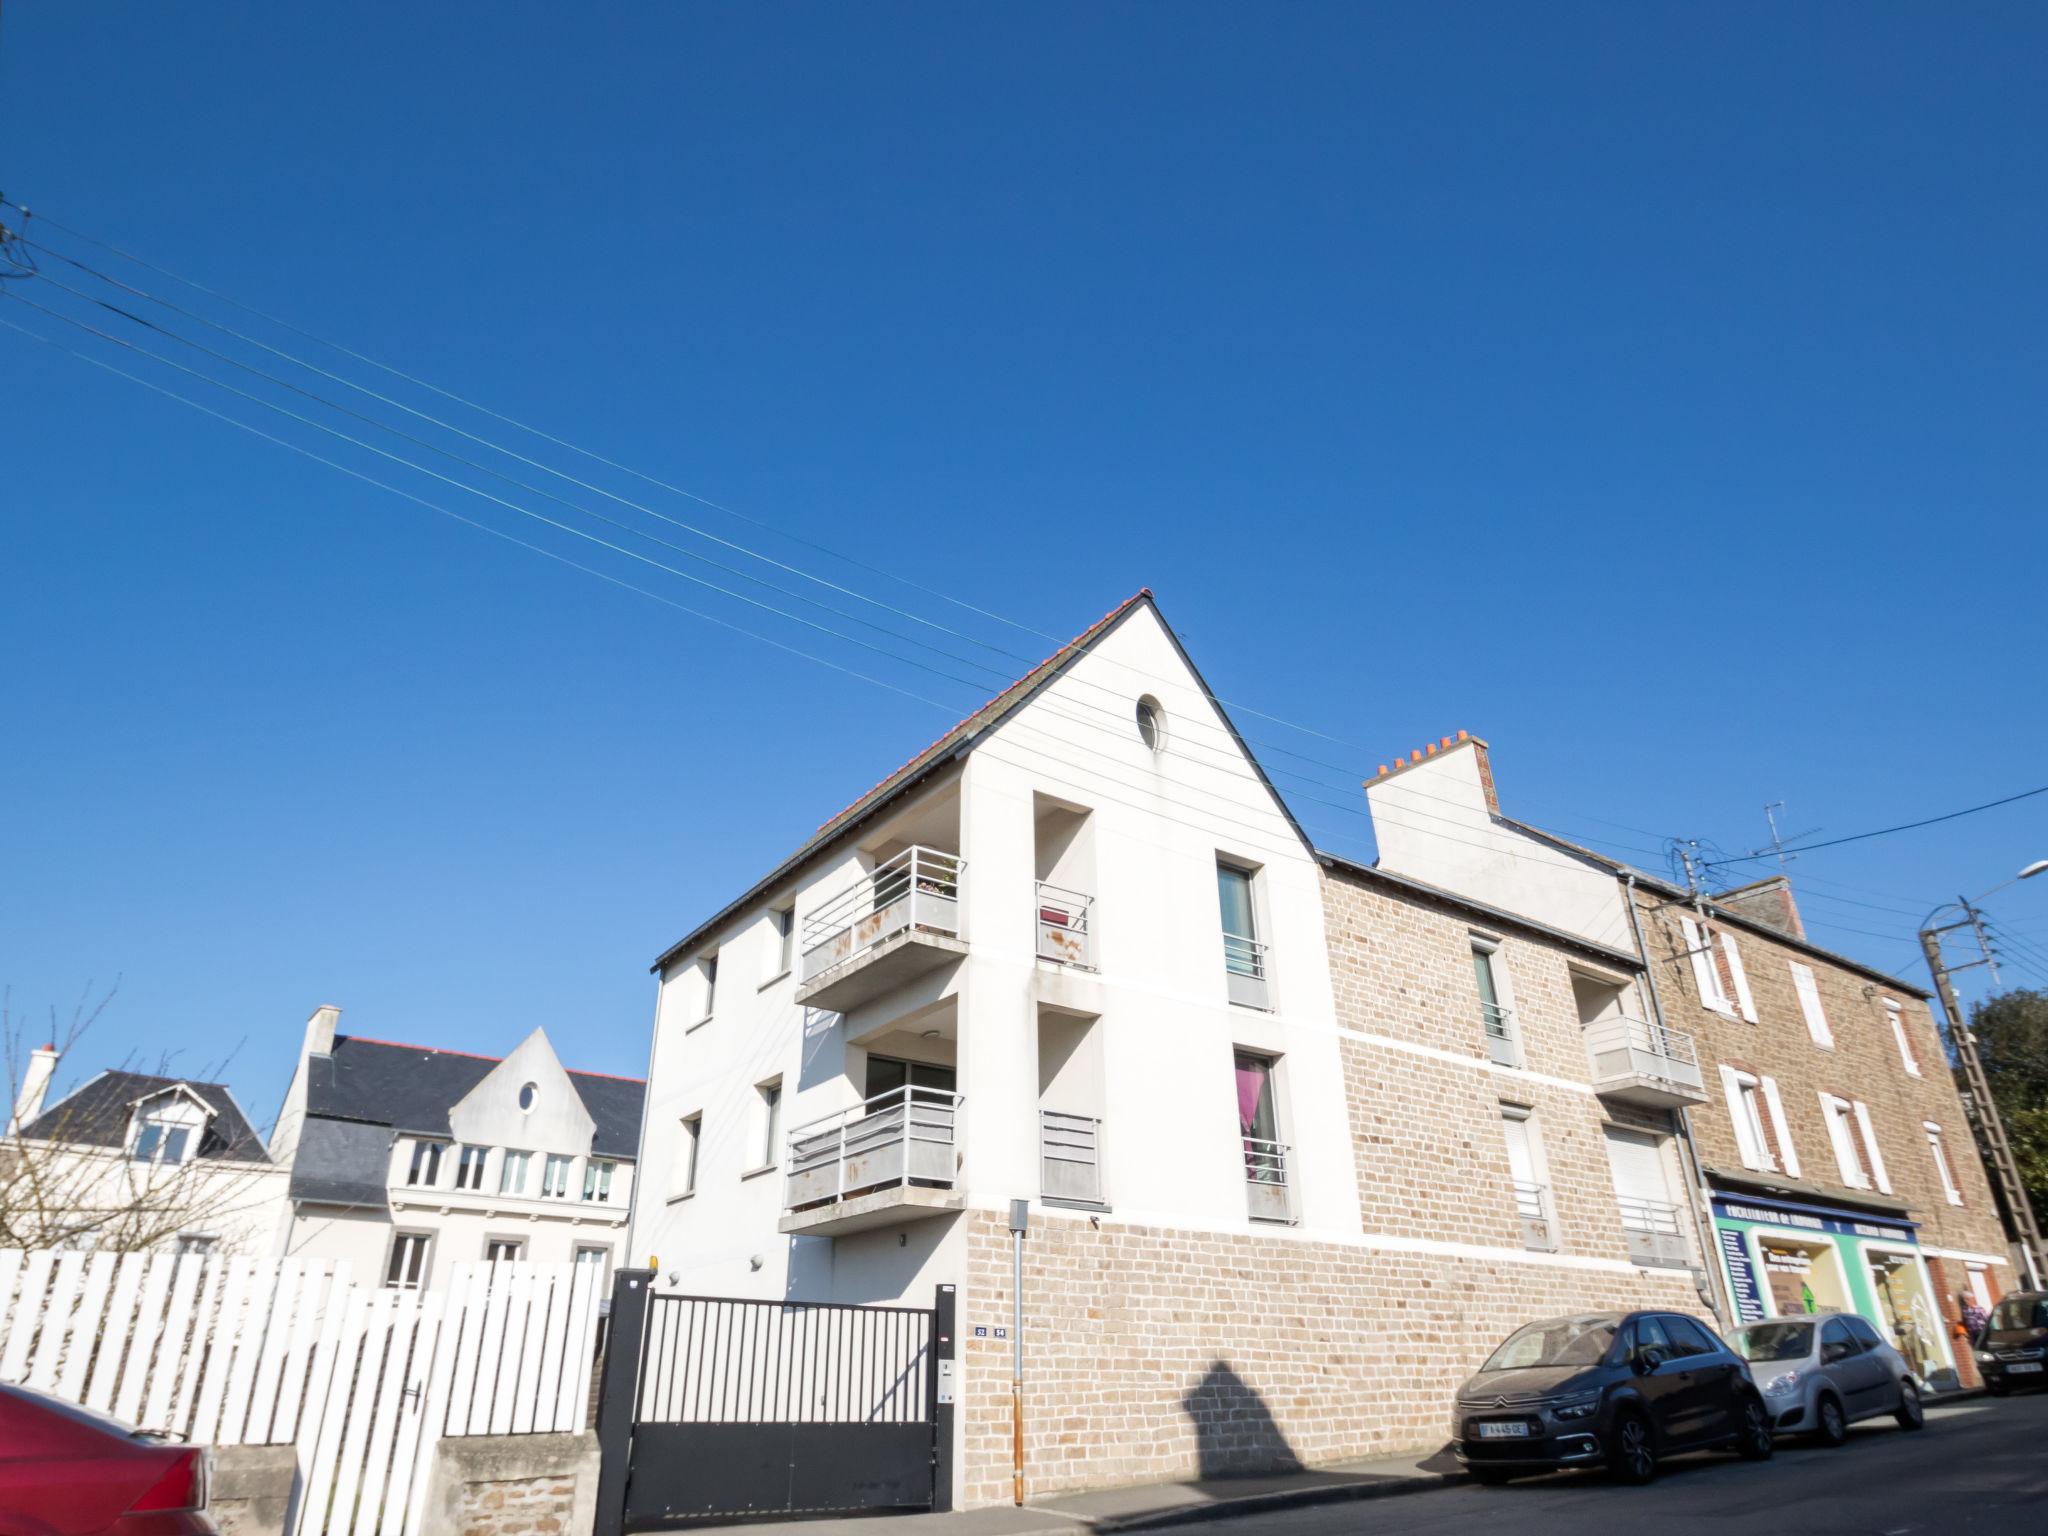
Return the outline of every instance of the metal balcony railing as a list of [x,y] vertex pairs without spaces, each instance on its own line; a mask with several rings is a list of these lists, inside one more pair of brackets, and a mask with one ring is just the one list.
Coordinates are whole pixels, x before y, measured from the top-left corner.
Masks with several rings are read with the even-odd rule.
[[1481,1002],[1483,1027],[1490,1059],[1497,1064],[1507,1066],[1520,1066],[1520,1053],[1513,1029],[1513,1011],[1495,1003]]
[[1093,968],[1092,908],[1094,897],[1041,881],[1036,884],[1036,951],[1040,958],[1086,968]]
[[879,1094],[845,1110],[796,1127],[790,1132],[785,1208],[793,1210],[882,1188],[912,1184],[951,1189],[956,1180],[957,1119],[962,1096],[952,1091],[912,1085]]
[[1275,1140],[1245,1136],[1241,1138],[1246,1175],[1248,1215],[1257,1220],[1290,1221],[1293,1217],[1290,1183],[1291,1147]]
[[960,883],[965,864],[957,855],[914,845],[882,863],[867,877],[813,913],[804,925],[800,981],[805,983],[907,930],[925,930],[957,938],[960,933]]
[[1692,1036],[1684,1032],[1623,1015],[1587,1025],[1583,1032],[1595,1086],[1637,1078],[1648,1079],[1701,1093],[1705,1090]]
[[1512,1180],[1512,1188],[1525,1246],[1532,1249],[1551,1251],[1557,1247],[1550,1207],[1550,1191],[1546,1185],[1532,1181]]
[[1103,1203],[1101,1154],[1102,1122],[1099,1118],[1046,1110],[1041,1110],[1041,1193],[1045,1199],[1097,1205]]
[[1254,938],[1224,931],[1222,938],[1229,1000],[1234,1003],[1262,1009],[1269,1007],[1269,945]]
[[1631,1256],[1641,1262],[1673,1264],[1683,1264],[1689,1260],[1680,1208],[1672,1203],[1625,1196],[1618,1198],[1621,1220]]

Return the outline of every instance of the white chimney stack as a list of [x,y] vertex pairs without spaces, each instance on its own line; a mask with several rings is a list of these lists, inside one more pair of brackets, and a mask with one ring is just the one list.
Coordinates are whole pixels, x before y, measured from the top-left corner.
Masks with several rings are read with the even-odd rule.
[[336,1029],[342,1010],[334,1005],[320,1005],[310,1016],[306,1026],[303,1050],[304,1056],[332,1054]]
[[11,1137],[25,1124],[32,1122],[41,1112],[49,1086],[60,1058],[60,1054],[52,1042],[31,1052],[7,1128],[6,1134]]

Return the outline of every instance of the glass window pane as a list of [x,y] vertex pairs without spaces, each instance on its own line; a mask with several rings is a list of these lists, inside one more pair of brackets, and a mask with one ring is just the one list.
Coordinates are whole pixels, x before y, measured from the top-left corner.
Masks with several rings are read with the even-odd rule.
[[1222,928],[1225,933],[1244,938],[1257,938],[1254,922],[1250,873],[1224,864],[1218,864],[1217,871]]

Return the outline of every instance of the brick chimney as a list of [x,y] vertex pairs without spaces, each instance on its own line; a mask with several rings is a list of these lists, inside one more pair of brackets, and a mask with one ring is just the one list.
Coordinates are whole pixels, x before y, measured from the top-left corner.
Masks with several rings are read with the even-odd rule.
[[1806,941],[1806,935],[1788,878],[1781,874],[1714,895],[1710,899],[1715,905],[1796,939]]
[[31,1051],[5,1134],[12,1137],[22,1125],[32,1122],[41,1112],[49,1086],[60,1058],[60,1051],[51,1043]]

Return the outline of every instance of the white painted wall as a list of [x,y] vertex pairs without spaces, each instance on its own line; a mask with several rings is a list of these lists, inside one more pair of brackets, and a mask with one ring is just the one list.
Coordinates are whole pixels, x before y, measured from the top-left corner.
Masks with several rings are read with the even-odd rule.
[[1630,953],[1635,948],[1623,895],[1614,874],[1496,820],[1487,807],[1479,766],[1480,743],[1468,740],[1366,785],[1380,867]]
[[[1240,1046],[1280,1056],[1282,1136],[1294,1144],[1299,1222],[1306,1235],[1356,1235],[1359,1203],[1337,1050],[1318,868],[1206,699],[1151,608],[1141,607],[966,759],[963,770],[862,835],[864,849],[892,848],[902,835],[940,844],[950,830],[966,863],[962,897],[967,957],[843,1018],[798,1008],[793,977],[768,978],[777,939],[767,911],[795,895],[798,923],[864,873],[857,851],[841,853],[711,937],[720,957],[716,1008],[704,1019],[700,952],[673,962],[658,989],[643,1178],[630,1252],[691,1292],[930,1304],[930,1286],[959,1274],[959,1222],[936,1217],[837,1239],[777,1235],[784,1199],[781,1172],[755,1173],[756,1084],[781,1074],[786,1128],[857,1103],[865,1048],[915,1056],[926,1027],[942,1032],[921,1050],[955,1056],[962,1095],[963,1192],[968,1205],[996,1209],[1039,1190],[1039,1007],[1044,1004],[1100,1019],[1072,1087],[1089,1086],[1106,1117],[1106,1194],[1117,1216],[1199,1229],[1249,1230],[1231,1054]],[[1256,868],[1260,937],[1271,943],[1272,1012],[1232,1006],[1226,992],[1215,869],[1218,854]],[[1073,884],[1092,869],[1097,972],[1073,971],[1036,958],[1034,879],[1042,868]],[[1035,795],[1088,809],[1089,827],[1055,866],[1042,859],[1034,841]],[[677,1187],[679,1122],[700,1113],[704,1124],[695,1190]],[[1157,755],[1140,741],[1132,712],[1141,693],[1163,705],[1168,739]]]

